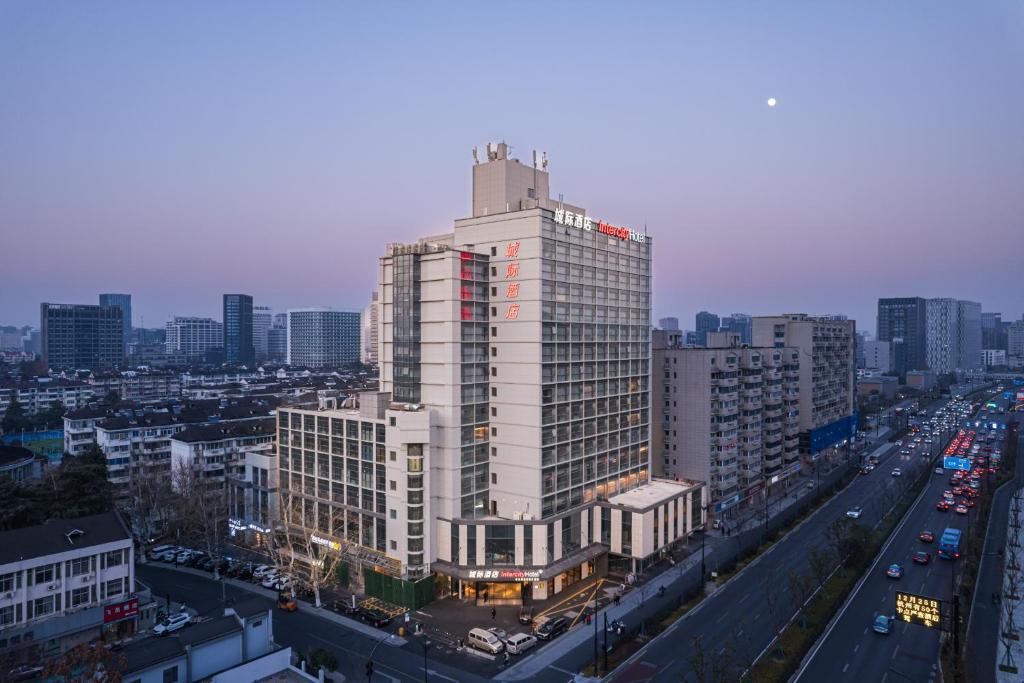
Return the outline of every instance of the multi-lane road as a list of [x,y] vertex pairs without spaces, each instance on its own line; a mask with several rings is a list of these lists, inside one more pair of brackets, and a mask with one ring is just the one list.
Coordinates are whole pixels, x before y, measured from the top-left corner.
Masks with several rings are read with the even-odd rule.
[[[892,616],[895,611],[895,592],[900,590],[949,602],[952,596],[953,571],[959,571],[959,561],[951,561],[935,557],[938,540],[945,528],[961,528],[965,544],[973,543],[984,534],[984,529],[975,528],[975,509],[970,508],[967,516],[936,510],[936,503],[950,486],[950,471],[940,474],[933,473],[925,489],[905,516],[824,636],[811,651],[796,679],[800,683],[823,681],[876,681],[882,683],[900,681],[925,682],[935,680],[938,675],[938,659],[941,631],[899,621],[890,634],[875,633],[871,626],[877,614]],[[885,570],[893,562],[904,566],[904,575],[899,579],[887,578]],[[913,553],[924,550],[933,556],[928,565],[915,564],[911,559]],[[922,543],[917,536],[925,530],[934,532],[935,542]],[[962,603],[960,613],[965,621],[970,606]]]

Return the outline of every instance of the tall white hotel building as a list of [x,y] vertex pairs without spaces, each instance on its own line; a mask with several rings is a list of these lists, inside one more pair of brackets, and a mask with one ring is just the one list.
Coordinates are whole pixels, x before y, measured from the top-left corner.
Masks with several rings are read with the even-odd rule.
[[281,487],[317,505],[318,543],[360,562],[367,595],[380,591],[381,582],[416,581],[433,574],[435,595],[473,599],[487,592],[489,605],[548,598],[592,574],[624,574],[648,566],[704,523],[707,498],[704,483],[652,479],[650,463],[650,333],[652,240],[644,234],[593,218],[585,209],[549,199],[547,160],[529,166],[509,157],[505,143],[487,146],[487,160],[473,166],[472,217],[456,220],[453,231],[405,244],[389,244],[379,266],[379,327],[380,391],[341,408],[317,411],[281,410]]

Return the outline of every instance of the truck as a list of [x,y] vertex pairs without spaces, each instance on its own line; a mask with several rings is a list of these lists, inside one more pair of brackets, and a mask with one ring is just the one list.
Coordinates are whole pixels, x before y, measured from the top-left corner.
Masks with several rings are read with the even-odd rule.
[[960,554],[960,546],[962,533],[960,529],[950,528],[946,528],[941,536],[938,547],[938,556],[948,559],[957,559]]

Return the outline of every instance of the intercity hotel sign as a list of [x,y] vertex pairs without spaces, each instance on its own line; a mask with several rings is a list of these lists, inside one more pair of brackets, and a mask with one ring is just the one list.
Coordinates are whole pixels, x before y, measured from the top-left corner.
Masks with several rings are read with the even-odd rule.
[[578,228],[589,232],[595,229],[600,233],[639,243],[646,243],[646,234],[638,233],[625,227],[617,227],[581,214],[577,214],[558,208],[555,212],[555,222],[560,225]]

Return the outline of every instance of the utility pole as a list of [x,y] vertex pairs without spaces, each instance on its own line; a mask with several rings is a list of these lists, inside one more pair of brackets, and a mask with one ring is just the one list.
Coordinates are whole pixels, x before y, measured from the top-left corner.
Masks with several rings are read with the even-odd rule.
[[608,633],[607,614],[606,610],[603,615],[604,625],[604,670],[607,674],[608,668]]

